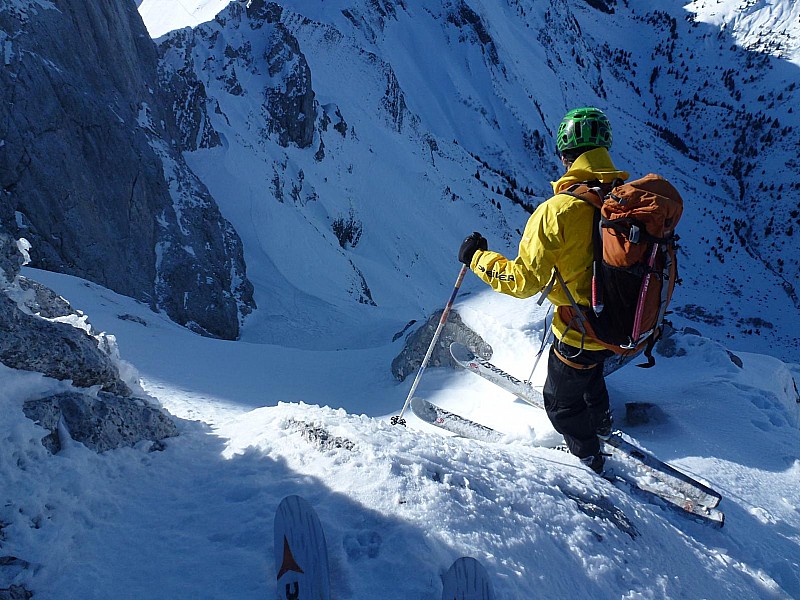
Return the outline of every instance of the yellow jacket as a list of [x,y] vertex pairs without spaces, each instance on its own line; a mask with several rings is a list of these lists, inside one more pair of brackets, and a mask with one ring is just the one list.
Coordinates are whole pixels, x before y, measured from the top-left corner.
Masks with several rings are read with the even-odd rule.
[[[591,305],[591,268],[593,259],[592,230],[594,208],[585,201],[559,193],[575,183],[594,180],[610,183],[617,179],[627,180],[629,173],[616,169],[606,148],[597,148],[578,157],[566,174],[553,184],[554,196],[539,206],[529,218],[519,245],[518,257],[511,261],[497,252],[477,250],[469,267],[495,290],[519,298],[528,298],[540,292],[550,282],[554,267],[557,267],[575,301],[582,306]],[[574,347],[581,347],[581,332],[567,327],[557,312],[551,325],[556,336]],[[557,282],[547,299],[557,306],[570,305],[570,300]],[[583,345],[588,350],[600,350],[605,348],[587,337]]]

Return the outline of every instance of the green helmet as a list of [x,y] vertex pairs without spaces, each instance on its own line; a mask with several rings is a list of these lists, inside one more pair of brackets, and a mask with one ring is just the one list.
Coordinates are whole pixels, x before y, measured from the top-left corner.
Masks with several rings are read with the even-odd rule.
[[558,130],[556,142],[559,153],[569,150],[589,146],[611,148],[612,134],[610,122],[604,113],[599,109],[592,107],[581,107],[569,111],[562,120]]

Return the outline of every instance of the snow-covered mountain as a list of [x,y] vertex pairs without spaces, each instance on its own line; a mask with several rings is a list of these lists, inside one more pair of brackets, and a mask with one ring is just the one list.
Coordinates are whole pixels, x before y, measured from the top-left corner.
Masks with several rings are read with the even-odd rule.
[[[575,595],[598,598],[800,598],[800,519],[798,258],[792,223],[797,223],[797,10],[792,2],[572,0],[286,0],[282,1],[136,0],[157,49],[141,34],[125,38],[153,58],[146,82],[165,101],[142,113],[139,100],[156,96],[144,87],[131,107],[120,100],[96,106],[101,117],[119,108],[120,131],[162,151],[147,178],[171,183],[166,205],[198,226],[205,216],[239,240],[257,307],[245,320],[237,342],[202,337],[174,323],[183,321],[86,279],[35,269],[22,270],[26,279],[48,286],[88,315],[67,320],[105,333],[108,348],[94,349],[125,386],[163,405],[174,417],[180,436],[97,454],[71,439],[64,422],[52,426],[26,418],[23,405],[59,393],[97,394],[98,385],[65,379],[61,371],[0,369],[0,598],[213,598],[261,598],[274,594],[272,515],[282,496],[301,493],[318,509],[328,537],[335,598],[439,599],[442,573],[458,555],[475,556],[488,568],[499,600]],[[616,422],[635,442],[720,491],[727,524],[718,531],[621,491],[552,447],[560,441],[544,415],[470,373],[429,367],[416,393],[507,434],[500,444],[451,438],[407,413],[408,427],[390,426],[412,384],[395,380],[389,368],[411,331],[447,301],[458,270],[455,253],[464,234],[480,229],[494,248],[513,254],[529,211],[548,196],[549,182],[561,173],[551,138],[567,107],[599,104],[613,119],[615,162],[636,174],[662,172],[683,192],[687,208],[680,226],[682,285],[676,293],[672,320],[678,329],[649,371],[626,366],[608,379]],[[494,349],[493,361],[517,376],[542,384],[544,364],[531,373],[546,317],[543,307],[494,294],[470,275],[455,303],[461,319]],[[2,30],[4,82],[29,59],[60,82],[70,82],[64,62],[97,48],[72,39],[77,53],[44,53]],[[66,1],[18,0],[5,4],[7,18],[81,23]],[[16,279],[3,282],[1,322],[44,319]],[[83,102],[109,81],[103,68],[65,88]],[[126,0],[93,7],[94,24],[133,11]],[[5,127],[0,150],[26,148]],[[138,50],[114,56],[136,73]],[[192,284],[213,287],[219,282],[187,269]],[[42,442],[55,434],[62,450],[51,455]],[[243,271],[232,270],[225,281],[243,283]],[[192,257],[196,235],[178,254]],[[758,36],[767,23],[779,36]],[[17,214],[17,234],[28,224]]]
[[[184,78],[208,97],[205,114],[192,107],[203,126],[219,133],[220,143],[202,145],[185,156],[244,239],[248,269],[256,281],[258,311],[244,337],[297,345],[320,344],[320,337],[365,342],[360,323],[369,322],[371,344],[438,306],[453,275],[453,258],[460,239],[473,229],[483,231],[493,248],[513,254],[528,210],[548,196],[549,182],[560,173],[551,138],[566,108],[580,104],[600,105],[613,119],[615,160],[636,175],[657,171],[675,182],[686,198],[686,212],[680,227],[682,282],[674,303],[676,325],[692,325],[736,348],[756,349],[788,358],[797,357],[798,253],[793,236],[798,220],[796,155],[800,139],[794,110],[798,67],[791,42],[763,48],[741,31],[749,19],[770,19],[791,37],[795,7],[778,3],[771,10],[728,3],[718,11],[702,4],[546,2],[378,2],[186,3],[171,12],[158,0],[145,0],[139,9],[154,36],[221,9],[215,20],[159,38],[163,79]],[[292,135],[281,124],[281,113],[304,125],[302,136]],[[302,89],[306,107],[290,105]],[[718,26],[716,18],[737,27]]]

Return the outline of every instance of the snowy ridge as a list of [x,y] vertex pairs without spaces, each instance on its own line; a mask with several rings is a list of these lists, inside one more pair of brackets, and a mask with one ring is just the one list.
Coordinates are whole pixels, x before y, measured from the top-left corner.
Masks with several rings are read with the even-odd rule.
[[750,0],[730,0],[712,3],[707,0],[697,0],[686,6],[687,10],[694,12],[698,21],[725,27],[733,31],[734,38],[745,48],[783,58],[800,65],[800,5],[795,2],[781,2],[777,0],[758,1]]

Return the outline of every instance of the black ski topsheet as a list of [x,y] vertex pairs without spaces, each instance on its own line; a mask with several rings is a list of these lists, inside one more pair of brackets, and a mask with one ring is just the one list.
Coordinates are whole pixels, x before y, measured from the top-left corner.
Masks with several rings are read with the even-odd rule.
[[461,557],[454,562],[442,578],[443,584],[442,600],[494,600],[494,595],[490,578],[485,568],[477,559],[470,557]]
[[[638,462],[658,479],[668,478],[671,486],[681,489],[682,493],[697,503],[707,508],[715,508],[721,500],[721,495],[710,487],[694,479],[623,438],[620,432],[616,432],[607,440],[606,445],[615,448],[622,454]],[[450,346],[451,356],[462,367],[499,386],[527,403],[541,409],[545,408],[542,395],[528,383],[517,378],[483,358],[477,356],[462,344],[454,343]]]
[[277,509],[274,522],[274,538],[275,570],[277,583],[276,596],[277,600],[331,600],[327,546],[322,526],[318,517],[312,506],[303,497],[292,495],[283,499]]

